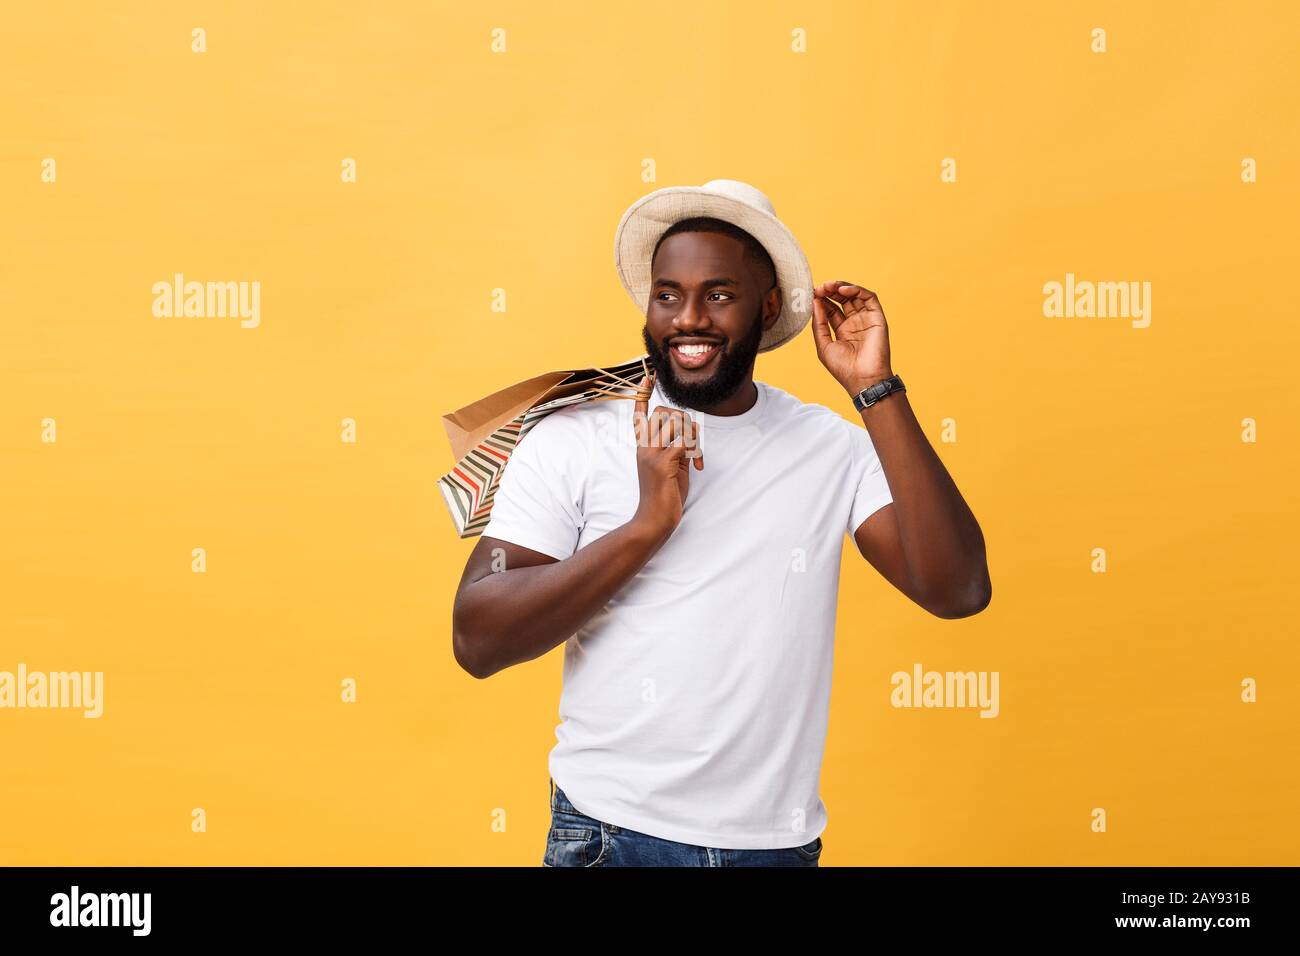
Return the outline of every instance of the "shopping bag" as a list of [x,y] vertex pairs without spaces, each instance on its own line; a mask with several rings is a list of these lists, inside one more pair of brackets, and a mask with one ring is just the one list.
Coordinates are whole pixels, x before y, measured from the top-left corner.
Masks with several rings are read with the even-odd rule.
[[[654,382],[647,355],[609,367],[548,372],[509,386],[441,417],[457,464],[437,481],[460,538],[477,537],[488,523],[499,480],[515,447],[541,419],[561,408],[590,401],[618,399],[649,399]],[[645,384],[637,388],[642,376],[649,376]]]

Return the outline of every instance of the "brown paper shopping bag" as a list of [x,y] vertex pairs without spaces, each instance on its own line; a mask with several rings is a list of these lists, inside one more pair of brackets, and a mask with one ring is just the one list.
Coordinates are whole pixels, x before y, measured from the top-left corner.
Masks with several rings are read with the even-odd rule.
[[649,398],[653,385],[653,376],[638,390],[639,379],[649,373],[649,364],[644,356],[610,367],[548,372],[504,388],[455,411],[441,416],[457,464],[437,481],[458,533],[462,539],[479,535],[488,522],[495,493],[512,451],[538,421],[562,407],[594,400]]

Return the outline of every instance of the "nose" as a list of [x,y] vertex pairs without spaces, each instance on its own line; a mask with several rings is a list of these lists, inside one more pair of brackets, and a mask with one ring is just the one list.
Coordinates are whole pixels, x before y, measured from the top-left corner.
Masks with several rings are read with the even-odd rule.
[[711,324],[707,309],[693,297],[687,296],[682,307],[673,318],[673,325],[675,334],[683,335],[696,334],[709,329]]

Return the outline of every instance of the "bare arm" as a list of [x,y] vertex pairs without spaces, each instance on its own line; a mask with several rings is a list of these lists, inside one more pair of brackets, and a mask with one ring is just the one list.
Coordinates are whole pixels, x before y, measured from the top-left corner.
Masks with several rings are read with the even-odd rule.
[[[962,618],[978,613],[990,603],[992,592],[983,534],[974,516],[919,425],[905,393],[895,393],[862,410],[862,418],[881,463],[894,500],[864,521],[853,533],[861,554],[900,591],[931,613],[942,618]],[[820,360],[852,397],[864,388],[892,376],[887,322],[876,294],[862,286],[834,280],[814,289],[814,340]]]
[[453,608],[453,652],[459,665],[474,677],[483,679],[505,668],[537,658],[573,635],[629,582],[671,535],[680,521],[688,487],[690,461],[702,470],[703,455],[695,451],[696,425],[683,413],[660,406],[647,421],[644,402],[637,402],[636,412],[645,428],[638,426],[637,460],[641,500],[633,519],[562,560],[496,538],[482,537],[471,554],[460,583]]
[[485,678],[504,668],[537,658],[566,640],[602,608],[617,591],[630,581],[660,545],[652,529],[633,520],[562,560],[499,539],[482,537],[471,554],[455,599],[453,614],[453,649],[457,662],[474,677]]
[[936,616],[947,619],[967,617],[979,612],[990,604],[992,592],[983,534],[972,512],[917,422],[905,393],[896,393],[861,411],[895,500],[868,518],[853,534],[860,553],[891,583],[914,602]]

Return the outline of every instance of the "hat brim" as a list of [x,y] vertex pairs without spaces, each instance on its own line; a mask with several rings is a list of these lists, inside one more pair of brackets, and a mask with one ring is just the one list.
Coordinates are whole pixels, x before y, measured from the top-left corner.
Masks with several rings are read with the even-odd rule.
[[759,347],[760,352],[770,351],[792,339],[804,329],[812,315],[812,276],[805,254],[791,231],[777,217],[744,202],[697,187],[680,186],[661,189],[644,196],[626,210],[617,227],[615,239],[615,265],[621,282],[643,316],[647,313],[651,283],[651,257],[658,240],[669,227],[681,220],[698,216],[711,216],[733,223],[753,236],[771,255],[782,296],[781,310],[775,323],[763,333]]

